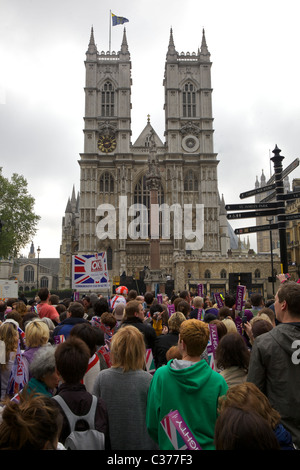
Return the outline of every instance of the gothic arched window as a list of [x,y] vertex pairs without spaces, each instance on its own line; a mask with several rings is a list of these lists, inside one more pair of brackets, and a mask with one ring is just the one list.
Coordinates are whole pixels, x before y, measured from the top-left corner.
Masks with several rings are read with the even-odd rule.
[[206,279],[210,279],[211,278],[211,274],[209,270],[207,269],[204,274],[204,278]]
[[226,270],[224,269],[222,269],[220,273],[220,278],[222,279],[226,279],[227,273],[226,275]]
[[31,266],[29,265],[25,267],[24,272],[24,282],[26,283],[30,283],[34,282],[34,268]]
[[[148,233],[150,237],[150,235],[150,199],[150,192],[147,185],[146,180],[146,176],[144,175],[137,183],[134,190],[134,204],[141,204],[145,206],[148,210]],[[164,203],[164,194],[162,186],[160,185],[158,189],[158,205],[160,205]],[[160,229],[161,227],[161,219],[160,221]],[[160,232],[161,234],[161,229]]]
[[198,180],[193,170],[189,170],[184,179],[184,190],[187,191],[198,191]]
[[48,288],[49,286],[49,281],[48,277],[44,276],[42,277],[41,278],[40,283],[40,287],[42,288],[46,288],[44,287]]
[[183,117],[196,117],[196,91],[194,86],[191,82],[187,82],[184,86],[182,95],[183,99]]
[[115,95],[114,88],[111,82],[107,81],[108,82],[105,82],[102,88],[101,95],[101,116],[107,117],[111,117],[114,116],[115,104]]
[[112,175],[110,173],[106,172],[102,174],[100,178],[100,193],[106,194],[110,194],[114,192],[114,179]]
[[260,275],[260,271],[261,270],[257,269],[255,271],[255,276],[256,280],[258,278],[260,278],[261,274]]

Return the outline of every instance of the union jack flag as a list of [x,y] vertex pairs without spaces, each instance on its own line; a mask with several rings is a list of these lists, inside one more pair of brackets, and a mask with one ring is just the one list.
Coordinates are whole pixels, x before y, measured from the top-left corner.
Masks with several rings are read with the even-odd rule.
[[107,267],[106,256],[106,252],[100,252],[102,253],[83,255],[73,255],[73,282],[72,289],[84,289],[104,287],[105,288],[109,288],[109,277]]

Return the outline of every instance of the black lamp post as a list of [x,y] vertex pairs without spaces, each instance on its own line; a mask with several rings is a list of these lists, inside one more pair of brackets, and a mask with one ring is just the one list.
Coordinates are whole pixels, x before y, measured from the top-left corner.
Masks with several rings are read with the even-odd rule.
[[[271,270],[272,286],[272,290],[273,296],[275,295],[274,286],[274,276],[273,259],[273,254],[272,237],[272,231],[270,228],[270,242],[271,260]],[[270,225],[273,221],[273,217],[267,217],[267,221],[269,222]]]
[[37,249],[38,258],[37,267],[37,291],[39,288],[39,258],[40,252],[41,250],[39,246]]

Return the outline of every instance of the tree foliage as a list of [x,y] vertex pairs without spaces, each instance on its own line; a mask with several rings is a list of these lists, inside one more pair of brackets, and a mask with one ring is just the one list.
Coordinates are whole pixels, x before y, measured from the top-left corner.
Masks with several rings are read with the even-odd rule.
[[5,258],[11,256],[15,257],[19,254],[20,250],[28,244],[35,234],[37,229],[36,227],[40,217],[33,212],[35,200],[28,192],[27,188],[28,184],[24,176],[14,173],[10,180],[4,177],[2,173],[2,168],[0,168],[0,219],[2,227],[0,227],[0,257]]

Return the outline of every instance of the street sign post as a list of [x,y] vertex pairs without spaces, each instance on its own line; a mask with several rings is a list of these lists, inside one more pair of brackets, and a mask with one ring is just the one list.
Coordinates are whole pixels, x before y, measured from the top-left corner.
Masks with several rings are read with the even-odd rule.
[[264,186],[260,188],[256,188],[254,189],[240,194],[240,198],[242,199],[253,196],[259,194],[276,189],[276,183],[272,183],[274,184]]
[[[263,231],[270,231],[275,229],[279,229],[280,253],[282,272],[287,273],[288,269],[287,256],[286,225],[286,221],[300,219],[300,213],[294,214],[285,214],[285,201],[300,198],[300,191],[296,192],[284,194],[284,190],[283,181],[285,177],[299,165],[299,158],[295,159],[284,171],[282,168],[282,161],[285,157],[280,155],[281,150],[276,145],[273,151],[274,155],[271,159],[274,164],[274,174],[269,180],[267,185],[260,188],[257,188],[240,194],[240,198],[242,199],[264,193],[264,192],[273,191],[259,203],[247,204],[236,204],[226,205],[225,209],[229,211],[237,210],[244,211],[250,210],[247,212],[242,212],[227,214],[227,219],[234,220],[248,218],[253,218],[269,216],[273,215],[277,217],[278,223],[240,228],[234,230],[235,234],[240,234],[253,233]],[[274,197],[277,201],[270,202]]]
[[278,210],[276,209],[269,209],[271,210],[259,211],[252,211],[248,212],[232,213],[227,215],[227,218],[232,220],[233,219],[252,218],[254,218],[272,215],[276,215],[278,214]]
[[277,208],[278,206],[278,202],[270,202],[268,203],[251,203],[237,204],[225,205],[225,209],[228,211],[239,210],[247,210],[262,209],[266,209]]
[[268,224],[259,226],[255,226],[240,228],[234,230],[234,233],[239,235],[244,234],[253,233],[263,231],[267,231],[274,230],[279,228],[277,223],[273,224]]

